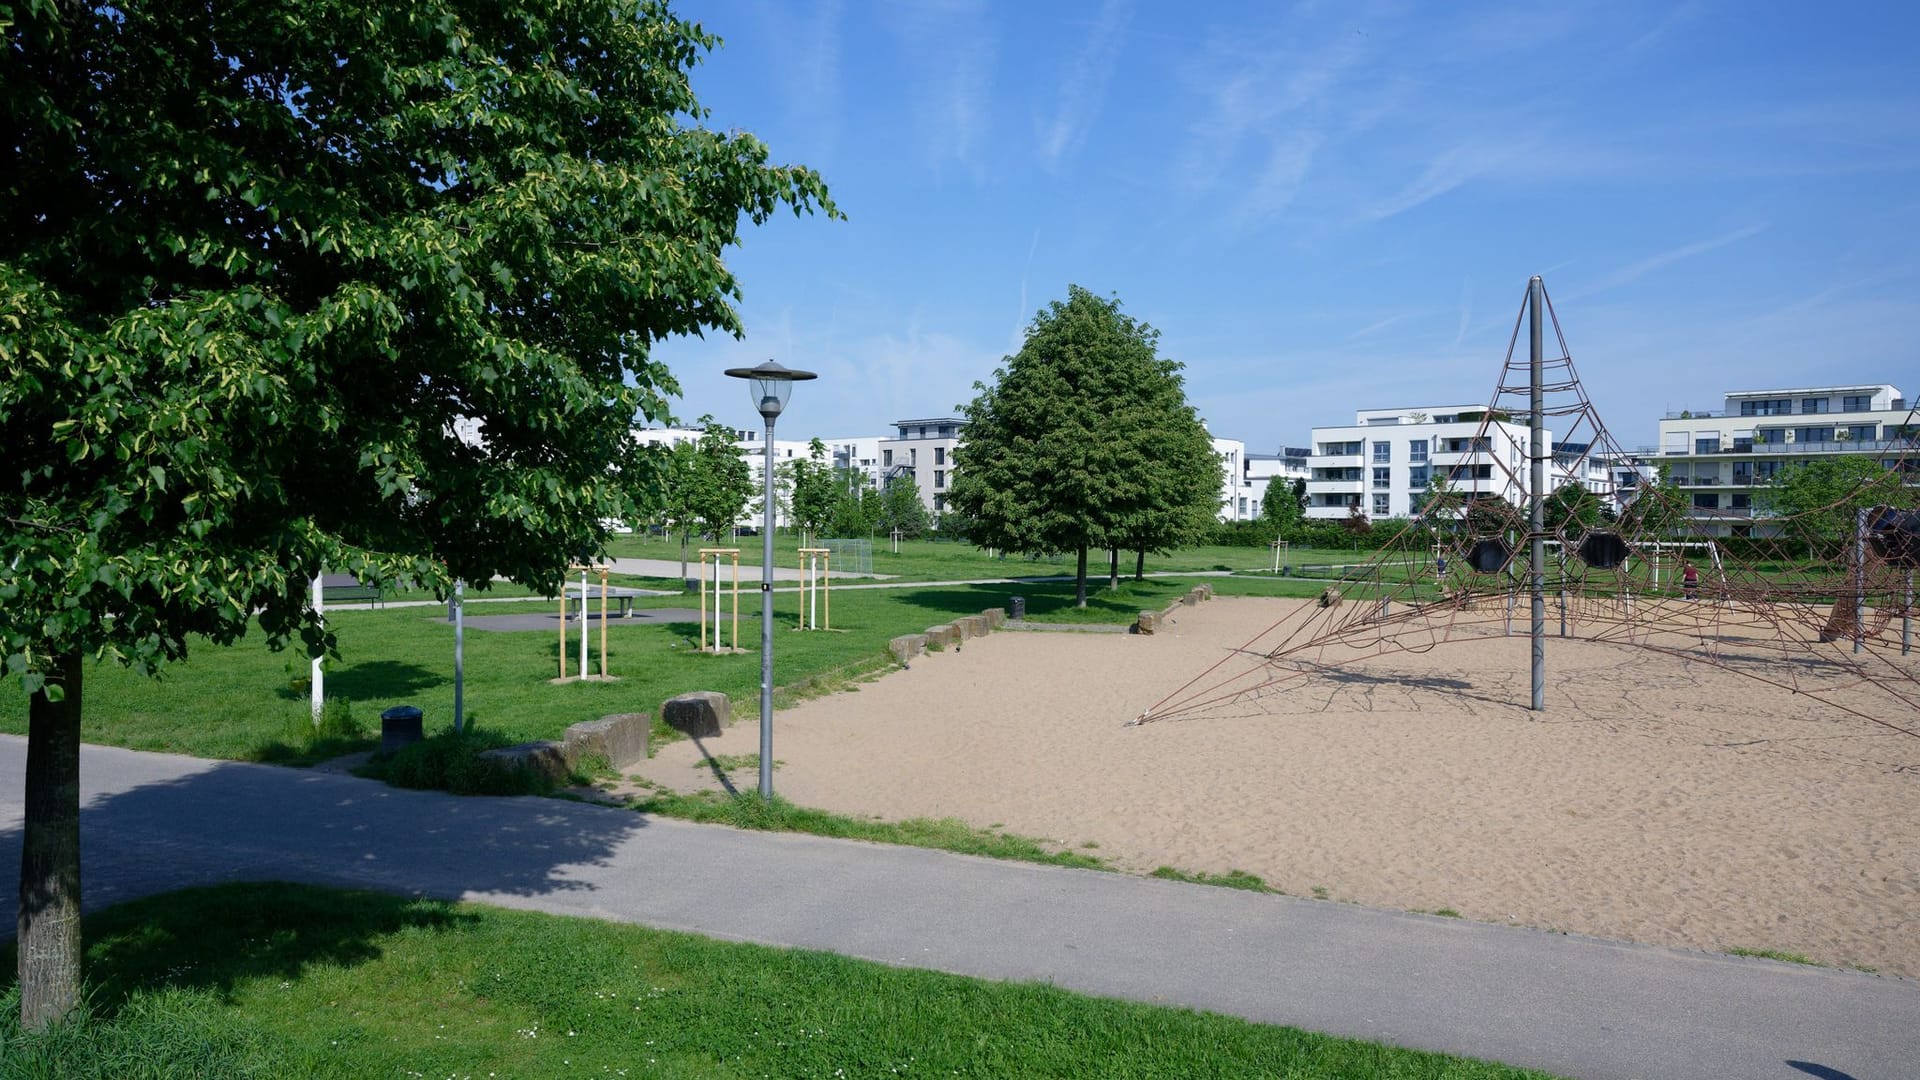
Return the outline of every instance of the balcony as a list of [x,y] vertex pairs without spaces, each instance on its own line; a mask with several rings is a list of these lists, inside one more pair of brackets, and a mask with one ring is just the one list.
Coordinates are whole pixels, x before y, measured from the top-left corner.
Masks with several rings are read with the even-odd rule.
[[1308,480],[1307,489],[1309,498],[1322,494],[1359,494],[1365,492],[1368,481],[1361,479],[1351,480]]
[[1309,460],[1313,468],[1329,468],[1360,467],[1367,464],[1363,454],[1357,452],[1352,454],[1326,455],[1315,455]]

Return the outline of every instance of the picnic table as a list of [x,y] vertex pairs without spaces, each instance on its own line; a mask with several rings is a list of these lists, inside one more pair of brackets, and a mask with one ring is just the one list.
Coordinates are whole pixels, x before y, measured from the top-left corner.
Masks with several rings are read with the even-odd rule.
[[[625,618],[630,617],[635,598],[662,595],[666,595],[657,591],[626,587],[610,586],[604,591],[610,606],[618,605],[618,617]],[[579,585],[569,586],[564,593],[570,611],[577,604],[582,615],[594,609],[603,593],[599,586],[590,584],[583,592]],[[580,614],[569,614],[567,618],[577,618]]]

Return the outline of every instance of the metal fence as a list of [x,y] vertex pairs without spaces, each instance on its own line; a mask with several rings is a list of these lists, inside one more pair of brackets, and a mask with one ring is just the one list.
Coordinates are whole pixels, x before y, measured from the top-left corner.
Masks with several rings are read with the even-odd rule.
[[851,574],[872,574],[872,542],[868,538],[851,539],[822,539],[819,545],[829,550],[829,570]]

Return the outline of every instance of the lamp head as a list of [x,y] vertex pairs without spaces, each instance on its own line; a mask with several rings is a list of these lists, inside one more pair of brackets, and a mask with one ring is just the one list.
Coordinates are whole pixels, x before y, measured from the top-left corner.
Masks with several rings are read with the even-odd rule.
[[812,372],[785,368],[773,360],[769,360],[752,368],[732,368],[725,371],[726,376],[744,379],[750,382],[751,397],[758,412],[770,424],[782,413],[790,396],[793,382],[811,380],[818,376]]

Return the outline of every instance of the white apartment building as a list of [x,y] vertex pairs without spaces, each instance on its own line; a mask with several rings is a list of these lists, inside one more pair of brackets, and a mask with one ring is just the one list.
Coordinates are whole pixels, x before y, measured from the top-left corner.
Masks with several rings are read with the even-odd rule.
[[862,477],[868,486],[877,489],[881,486],[882,476],[880,464],[882,436],[869,436],[838,437],[821,440],[827,448],[829,467],[848,470]]
[[1239,495],[1247,504],[1242,510],[1240,520],[1258,519],[1263,515],[1264,505],[1275,482],[1279,482],[1289,498],[1295,481],[1306,479],[1310,473],[1308,462],[1312,452],[1310,448],[1284,446],[1279,454],[1248,453],[1244,455]]
[[1908,483],[1920,483],[1910,456],[1920,449],[1920,426],[1900,389],[1890,384],[1859,384],[1771,390],[1738,390],[1725,393],[1722,409],[1672,414],[1660,421],[1659,464],[1667,467],[1671,481],[1688,493],[1695,526],[1706,535],[1751,536],[1757,518],[1765,520],[1764,490],[1788,466],[1836,456],[1866,456],[1891,469],[1908,470]]
[[935,417],[894,421],[897,437],[878,440],[880,485],[909,480],[917,485],[923,506],[934,516],[945,512],[953,475],[953,456],[966,423],[963,417]]
[[[1354,425],[1312,428],[1313,452],[1309,461],[1307,518],[1344,520],[1356,506],[1367,519],[1415,516],[1434,476],[1443,477],[1454,492],[1498,496],[1518,506],[1524,501],[1524,483],[1530,472],[1527,457],[1530,433],[1525,417],[1506,415],[1481,425],[1488,410],[1483,404],[1357,411]],[[1548,470],[1548,491],[1576,481],[1609,498],[1612,487],[1607,467],[1592,456],[1585,444],[1553,444],[1551,431],[1542,431],[1554,454]]]
[[1211,446],[1221,465],[1220,493],[1217,508],[1217,519],[1223,521],[1249,520],[1257,515],[1257,506],[1249,513],[1251,495],[1242,489],[1246,458],[1245,442],[1241,440],[1211,438]]

